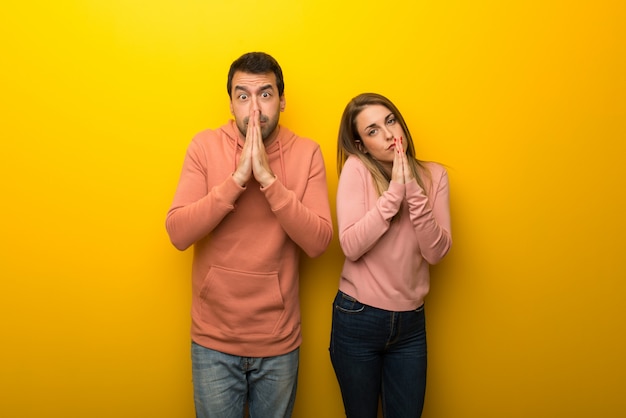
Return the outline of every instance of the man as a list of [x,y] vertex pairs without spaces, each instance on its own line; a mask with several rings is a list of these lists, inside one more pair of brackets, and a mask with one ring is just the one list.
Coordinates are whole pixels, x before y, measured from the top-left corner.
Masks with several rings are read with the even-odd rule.
[[279,123],[279,117],[285,106],[283,72],[273,57],[261,52],[246,53],[232,63],[228,76],[227,88],[230,98],[230,109],[234,119],[215,130],[206,130],[196,135],[188,148],[177,190],[166,220],[166,227],[173,245],[181,251],[194,244],[192,272],[192,368],[197,417],[242,417],[246,404],[254,418],[291,417],[295,398],[301,338],[299,300],[299,255],[302,249],[310,258],[321,255],[329,245],[333,233],[329,206],[324,162],[319,145],[308,139],[299,137]]

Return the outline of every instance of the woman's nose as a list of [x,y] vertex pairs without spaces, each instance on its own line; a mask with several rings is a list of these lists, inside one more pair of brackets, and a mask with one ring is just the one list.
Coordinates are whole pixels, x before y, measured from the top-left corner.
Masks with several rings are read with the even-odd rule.
[[385,127],[384,129],[383,127],[383,131],[386,139],[389,140],[394,138],[394,135],[389,128]]

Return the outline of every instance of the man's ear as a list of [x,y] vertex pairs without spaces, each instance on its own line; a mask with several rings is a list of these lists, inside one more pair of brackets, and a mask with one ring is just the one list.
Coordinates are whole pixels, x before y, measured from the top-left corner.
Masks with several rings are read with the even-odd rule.
[[231,99],[229,106],[230,108],[230,112],[233,116],[234,115],[234,111],[232,101]]
[[280,112],[284,112],[286,104],[286,102],[285,95],[283,94],[280,99]]

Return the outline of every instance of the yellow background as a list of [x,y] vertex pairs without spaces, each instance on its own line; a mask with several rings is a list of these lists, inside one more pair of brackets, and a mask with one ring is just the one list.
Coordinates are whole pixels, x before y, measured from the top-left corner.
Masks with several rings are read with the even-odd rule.
[[[433,269],[433,290],[428,299],[429,373],[425,418],[622,417],[626,414],[625,260],[626,212],[626,6],[622,0],[526,1],[340,1],[62,0],[58,1],[4,1],[0,7],[1,68],[0,237],[0,316],[1,320],[0,407],[1,417],[193,417],[189,351],[190,251],[179,253],[169,242],[163,225],[188,143],[198,130],[219,126],[229,118],[226,79],[229,64],[245,51],[264,50],[277,58],[285,71],[287,107],[281,121],[298,133],[319,141],[325,156],[333,214],[336,188],[335,145],[340,114],[349,99],[363,90],[385,94],[400,107],[416,139],[419,157],[446,163],[450,174],[454,246],[447,259]],[[296,418],[341,417],[341,398],[327,354],[331,305],[343,259],[336,238],[320,259],[304,261],[301,298],[304,330]]]

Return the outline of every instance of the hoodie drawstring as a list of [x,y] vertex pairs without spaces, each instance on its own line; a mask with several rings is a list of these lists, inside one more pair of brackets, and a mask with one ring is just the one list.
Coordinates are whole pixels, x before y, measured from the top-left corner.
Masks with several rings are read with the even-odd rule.
[[233,170],[233,174],[237,169],[238,164],[237,157],[237,152],[238,142],[236,138],[233,142],[233,151],[234,159]]
[[287,187],[286,178],[286,173],[284,160],[283,155],[282,143],[279,139],[278,141],[279,151],[281,170],[281,178],[283,185],[283,186]]

